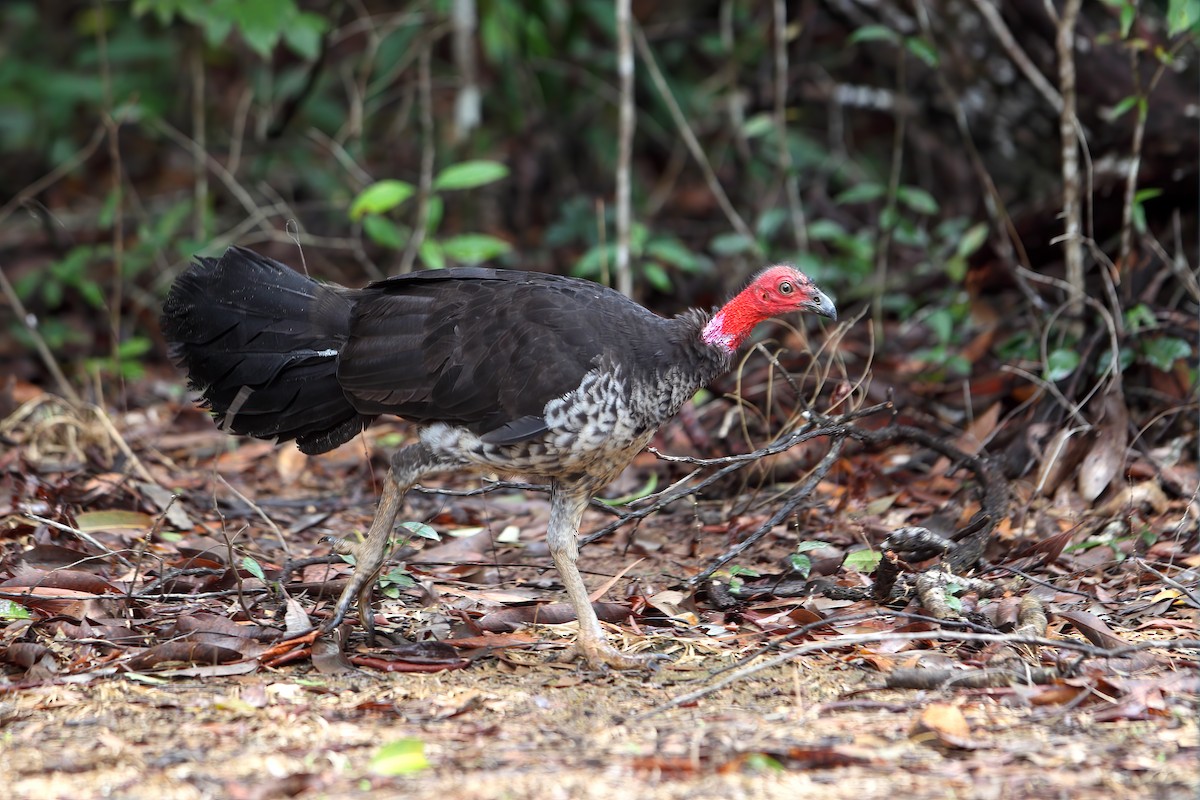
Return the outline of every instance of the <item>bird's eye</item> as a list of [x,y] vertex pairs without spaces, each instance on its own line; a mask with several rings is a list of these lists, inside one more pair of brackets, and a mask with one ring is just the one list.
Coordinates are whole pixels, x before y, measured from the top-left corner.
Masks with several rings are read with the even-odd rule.
[[785,281],[780,283],[778,289],[781,294],[786,295],[790,295],[794,290],[793,284],[789,281]]

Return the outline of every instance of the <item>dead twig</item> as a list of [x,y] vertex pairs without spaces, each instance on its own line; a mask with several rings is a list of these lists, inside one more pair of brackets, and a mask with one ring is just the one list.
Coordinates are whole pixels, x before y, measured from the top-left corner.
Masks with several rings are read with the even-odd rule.
[[71,534],[94,547],[106,556],[114,559],[126,568],[134,569],[134,564],[124,557],[119,551],[111,550],[88,533],[79,529],[33,513],[23,512],[19,515],[34,522]]
[[[36,349],[44,365],[54,378],[60,392],[75,406],[83,405],[82,399],[68,381],[39,331],[37,318],[28,312],[14,288],[8,280],[2,267],[0,267],[0,288],[23,325],[32,338]],[[4,209],[0,209],[0,222],[7,214]]]

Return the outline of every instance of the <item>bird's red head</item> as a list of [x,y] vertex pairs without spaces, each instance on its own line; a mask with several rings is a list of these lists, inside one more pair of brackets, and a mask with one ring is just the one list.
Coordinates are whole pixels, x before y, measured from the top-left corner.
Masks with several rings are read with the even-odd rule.
[[709,345],[733,351],[740,346],[759,322],[795,311],[810,311],[836,320],[836,310],[832,300],[819,289],[807,275],[790,265],[774,265],[759,272],[747,287],[718,311],[703,331],[702,338]]

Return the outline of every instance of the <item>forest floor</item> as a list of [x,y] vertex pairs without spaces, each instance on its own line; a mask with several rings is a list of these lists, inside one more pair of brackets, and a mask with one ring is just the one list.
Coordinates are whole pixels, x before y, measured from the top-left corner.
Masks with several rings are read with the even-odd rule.
[[[999,588],[991,598],[960,588],[957,603],[972,624],[933,620],[917,601],[881,605],[827,591],[871,586],[871,568],[849,557],[904,524],[928,524],[952,508],[951,531],[978,510],[967,474],[932,468],[911,446],[848,451],[803,508],[719,573],[735,599],[719,601],[686,581],[761,524],[823,449],[817,442],[780,455],[767,470],[681,500],[584,548],[581,564],[618,648],[667,656],[652,673],[601,673],[554,659],[574,634],[543,542],[548,506],[544,492],[449,476],[408,498],[412,535],[375,611],[386,640],[369,647],[354,626],[345,651],[279,643],[325,613],[349,566],[328,562],[326,536],[366,530],[388,452],[411,433],[402,423],[381,423],[360,440],[321,457],[224,435],[179,395],[176,379],[165,369],[129,389],[129,410],[117,415],[72,406],[26,383],[9,384],[0,433],[16,445],[0,454],[0,603],[6,623],[0,642],[0,780],[11,798],[252,798],[389,796],[421,798],[944,798],[1195,798],[1200,796],[1200,676],[1197,645],[1199,556],[1189,550],[1195,498],[1150,491],[1132,478],[1128,494],[1106,507],[1089,508],[1070,490],[1048,499],[1012,483],[1013,512],[993,534],[983,574]],[[645,493],[658,473],[675,482],[687,467],[643,454],[613,488],[614,495]],[[1045,608],[1050,620],[1031,640],[1017,629],[1029,597]],[[685,420],[666,429],[657,445],[666,452],[686,452]],[[614,514],[590,510],[583,530],[600,529]],[[715,440],[714,452],[743,452],[747,444]],[[1185,485],[1196,469],[1185,461],[1173,473]]]

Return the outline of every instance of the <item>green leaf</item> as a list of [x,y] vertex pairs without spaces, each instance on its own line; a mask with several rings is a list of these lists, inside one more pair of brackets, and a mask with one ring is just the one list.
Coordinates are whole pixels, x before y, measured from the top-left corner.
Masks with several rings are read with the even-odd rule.
[[631,256],[638,257],[642,254],[649,238],[649,227],[642,223],[635,222],[631,225],[630,234],[630,250]]
[[444,201],[439,195],[432,195],[428,201],[426,227],[426,235],[432,237],[436,232],[444,216]]
[[1185,340],[1174,337],[1162,337],[1146,340],[1142,346],[1142,352],[1148,362],[1157,369],[1165,372],[1171,370],[1177,360],[1192,357],[1192,345]]
[[783,226],[790,216],[786,208],[776,207],[767,210],[762,214],[755,226],[755,235],[761,240],[770,240]]
[[78,289],[83,297],[93,308],[100,309],[104,307],[105,303],[103,291],[99,285],[90,281],[86,281],[78,284]]
[[1050,353],[1048,357],[1044,375],[1045,379],[1051,382],[1056,382],[1064,379],[1072,374],[1080,363],[1080,357],[1077,351],[1061,348]]
[[1103,112],[1102,116],[1107,122],[1112,122],[1117,120],[1135,106],[1139,98],[1135,95],[1131,95],[1124,98],[1109,109]]
[[8,599],[0,599],[0,619],[31,619],[32,617],[28,609]]
[[854,204],[870,202],[883,197],[886,192],[885,186],[879,183],[869,182],[864,182],[841,192],[834,198],[834,202],[839,205]]
[[823,241],[838,240],[843,238],[847,235],[844,227],[835,221],[827,219],[819,219],[811,223],[808,227],[808,236],[810,240],[817,241]]
[[980,222],[973,226],[964,233],[956,248],[956,253],[959,257],[964,259],[968,258],[976,252],[983,244],[986,240],[988,235],[988,227],[987,223]]
[[947,276],[953,283],[957,284],[963,281],[967,272],[967,262],[961,257],[956,255],[947,259],[944,264],[944,269]]
[[741,234],[733,233],[726,233],[714,237],[709,244],[710,249],[719,256],[731,256],[751,252],[755,246],[753,240]]
[[862,549],[847,554],[843,561],[843,567],[865,574],[874,572],[882,558],[882,552],[869,549]]
[[402,250],[406,244],[407,231],[389,218],[373,213],[366,213],[362,218],[363,230],[372,241],[384,247],[395,250]]
[[511,251],[511,246],[507,241],[485,234],[463,234],[442,240],[441,244],[446,256],[455,261],[466,264],[476,264],[503,255]]
[[929,328],[933,330],[938,341],[943,344],[951,341],[955,326],[954,312],[947,308],[938,308],[926,316],[925,323]]
[[1119,14],[1119,19],[1120,33],[1122,38],[1128,38],[1136,15],[1136,6],[1131,2],[1127,2],[1122,5]]
[[402,523],[398,526],[408,531],[413,535],[422,538],[434,541],[441,541],[441,536],[434,528],[425,523],[414,521],[407,521]]
[[1152,309],[1144,303],[1140,303],[1127,310],[1124,315],[1125,324],[1131,333],[1136,333],[1157,326],[1157,319]]
[[571,268],[571,275],[577,277],[585,277],[596,279],[600,277],[606,264],[610,269],[615,259],[615,245],[611,244],[593,246],[581,256]]
[[285,29],[295,18],[297,11],[294,0],[254,0],[254,2],[246,2],[234,4],[230,8],[247,45],[265,60],[269,57]]
[[[397,567],[382,575],[379,580],[381,585],[403,589],[411,588],[416,585],[416,581],[401,567]],[[395,596],[398,596],[399,592],[395,592]]]
[[666,293],[672,291],[672,285],[670,277],[664,268],[659,264],[649,260],[642,265],[642,275],[653,288],[661,292]]
[[364,189],[352,203],[349,213],[351,220],[357,220],[367,213],[382,214],[395,208],[401,204],[415,193],[415,187],[407,182],[393,179],[387,179],[376,182]]
[[508,167],[498,162],[486,160],[471,160],[449,166],[440,172],[434,179],[433,187],[434,191],[468,189],[488,184],[504,178],[509,174]]
[[118,346],[117,351],[117,357],[124,359],[135,358],[145,354],[152,349],[153,344],[148,338],[141,336],[135,336],[121,342]]
[[752,752],[746,755],[744,763],[744,769],[748,772],[772,772],[781,773],[786,771],[785,766],[779,761],[766,753],[758,752]]
[[322,36],[328,27],[328,22],[320,15],[310,12],[302,12],[297,14],[293,22],[283,30],[283,37],[285,42],[292,51],[309,61],[315,60],[320,54]]
[[899,40],[899,35],[891,29],[881,25],[868,25],[857,29],[850,35],[849,42],[852,44],[875,41],[888,41],[895,42]]
[[738,576],[759,577],[761,573],[752,568],[739,565],[732,565],[728,571],[730,575]]
[[445,253],[440,243],[435,240],[429,239],[425,239],[420,246],[418,250],[418,254],[423,264],[430,269],[443,269],[447,266]]
[[742,135],[749,139],[755,138],[769,134],[773,132],[775,128],[774,118],[771,114],[765,113],[761,113],[752,116],[745,121],[742,126]]
[[937,67],[939,62],[939,56],[933,46],[927,41],[919,37],[910,37],[905,39],[905,45],[909,52],[915,56],[929,67]]
[[1169,0],[1167,16],[1169,35],[1174,36],[1193,28],[1200,22],[1200,0]]
[[928,192],[918,187],[908,186],[900,186],[897,192],[897,196],[900,202],[919,214],[933,215],[939,211],[939,205],[934,197]]
[[679,240],[674,238],[659,238],[649,242],[646,247],[646,255],[662,262],[676,267],[686,272],[697,272],[711,266],[711,261],[701,254],[694,252]]
[[829,546],[829,543],[819,540],[807,540],[797,544],[795,549],[797,553],[802,553],[824,548]]
[[248,555],[242,557],[242,567],[254,577],[261,581],[266,582],[265,574],[260,564],[255,559]]
[[425,745],[423,741],[411,738],[391,742],[382,746],[373,756],[369,765],[370,771],[380,776],[394,776],[410,774],[427,769],[430,765],[425,753]]
[[656,472],[651,472],[645,484],[633,493],[619,497],[610,499],[598,498],[600,502],[607,506],[614,507],[623,506],[648,496],[656,490],[658,482],[658,476]]
[[812,565],[811,559],[808,555],[801,553],[794,553],[789,556],[789,565],[792,571],[797,573],[804,578],[808,578],[810,574]]

